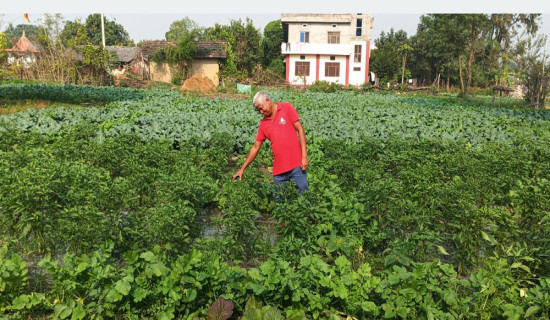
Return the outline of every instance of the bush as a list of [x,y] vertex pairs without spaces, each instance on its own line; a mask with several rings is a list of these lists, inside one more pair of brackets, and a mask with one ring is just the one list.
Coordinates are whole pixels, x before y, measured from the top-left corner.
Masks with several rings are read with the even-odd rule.
[[325,81],[315,81],[313,85],[309,88],[310,91],[317,92],[330,93],[342,90],[344,87],[343,85],[336,83],[332,83]]

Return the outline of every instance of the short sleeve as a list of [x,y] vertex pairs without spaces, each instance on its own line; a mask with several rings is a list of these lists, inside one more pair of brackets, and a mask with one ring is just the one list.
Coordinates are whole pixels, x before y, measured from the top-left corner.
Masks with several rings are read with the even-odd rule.
[[295,122],[300,120],[299,116],[297,112],[290,102],[288,105],[288,109],[287,114],[291,123],[295,123]]
[[259,126],[256,138],[256,141],[263,142],[265,141],[266,137],[261,125],[260,123],[260,126]]

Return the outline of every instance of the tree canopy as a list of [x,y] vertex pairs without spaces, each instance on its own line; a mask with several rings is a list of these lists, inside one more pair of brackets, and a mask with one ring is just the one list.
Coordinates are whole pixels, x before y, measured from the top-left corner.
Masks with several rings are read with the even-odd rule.
[[173,22],[170,26],[169,31],[165,33],[166,40],[178,43],[181,39],[186,38],[195,40],[199,40],[202,38],[203,28],[199,24],[187,17]]
[[281,44],[283,41],[283,31],[282,24],[280,20],[276,20],[267,24],[264,30],[264,35],[261,41],[261,47],[262,51],[261,62],[263,67],[270,69],[280,75],[284,75],[285,70],[283,62],[283,57],[281,53]]
[[227,48],[228,56],[226,60],[222,62],[221,71],[222,74],[236,76],[240,78],[245,78],[252,74],[255,67],[260,61],[261,50],[260,43],[262,36],[259,29],[255,28],[251,19],[247,18],[245,24],[241,19],[237,20],[231,20],[229,25],[221,25],[216,23],[214,27],[206,29],[205,35],[208,40],[223,40],[228,42]]
[[[128,45],[132,44],[132,42],[127,31],[125,30],[123,26],[113,21],[110,21],[108,18],[104,17],[105,45],[109,46],[124,45]],[[87,17],[85,22],[86,30],[92,44],[95,45],[102,45],[101,22],[101,18],[100,14],[92,14]]]

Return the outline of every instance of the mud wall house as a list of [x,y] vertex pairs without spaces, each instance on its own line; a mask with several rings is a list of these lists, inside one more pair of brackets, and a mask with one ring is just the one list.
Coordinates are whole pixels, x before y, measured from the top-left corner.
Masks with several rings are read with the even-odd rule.
[[224,41],[200,41],[198,45],[197,51],[191,65],[191,77],[196,74],[204,76],[210,79],[217,87],[219,84],[219,60],[227,58],[227,52],[225,48],[227,43]]
[[370,34],[375,20],[368,14],[358,13],[356,14],[282,14],[281,19],[285,36],[281,45],[282,53],[285,57],[286,71],[286,82],[292,85],[311,85],[316,81],[324,81],[346,85],[361,85],[369,81]]
[[112,71],[113,76],[118,77],[122,76],[129,70],[135,74],[141,76],[141,79],[149,79],[149,67],[144,58],[139,47],[113,46],[106,46],[105,49],[112,53],[114,59],[115,67]]
[[33,64],[37,62],[41,53],[30,41],[25,35],[24,30],[22,35],[14,46],[10,49],[4,49],[7,53],[7,60],[8,64],[22,65],[25,68],[29,68]]
[[[196,74],[209,78],[217,86],[219,83],[219,60],[227,57],[226,45],[226,41],[202,41],[197,43],[198,48],[191,65],[190,77]],[[161,41],[147,41],[142,46],[141,52],[145,60],[149,62],[149,70],[150,80],[170,83],[173,75],[176,71],[174,67],[167,63],[162,63],[150,61],[150,56],[156,51],[167,46],[176,46],[175,42]]]
[[141,54],[144,59],[148,64],[149,68],[149,79],[152,81],[158,81],[162,82],[171,83],[172,75],[175,70],[167,63],[162,63],[151,61],[150,58],[156,51],[168,46],[176,47],[176,43],[167,41],[145,41],[141,47]]

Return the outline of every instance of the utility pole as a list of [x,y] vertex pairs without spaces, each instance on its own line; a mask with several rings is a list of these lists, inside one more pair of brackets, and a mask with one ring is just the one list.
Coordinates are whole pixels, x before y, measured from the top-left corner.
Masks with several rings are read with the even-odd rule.
[[101,13],[101,23],[102,39],[102,43],[104,49],[105,47],[105,35],[104,24],[104,20],[103,13]]

